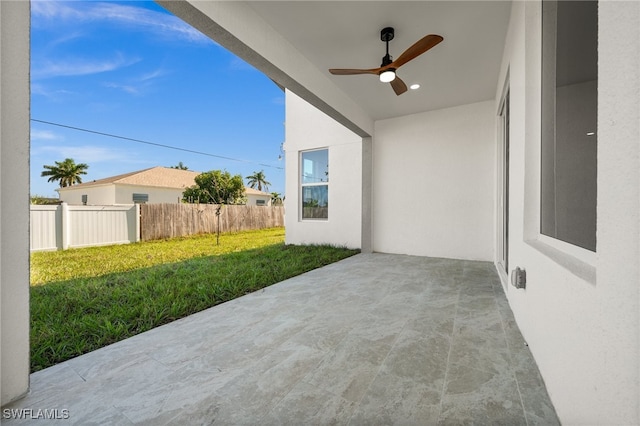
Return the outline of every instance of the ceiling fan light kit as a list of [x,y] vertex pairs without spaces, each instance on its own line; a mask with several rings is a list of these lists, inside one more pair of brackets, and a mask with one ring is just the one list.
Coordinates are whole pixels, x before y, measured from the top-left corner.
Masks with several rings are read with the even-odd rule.
[[379,76],[381,82],[385,83],[393,81],[396,77],[395,70],[391,69],[384,71],[382,71]]
[[406,50],[394,61],[389,53],[389,43],[394,37],[394,28],[390,27],[386,27],[381,30],[381,40],[386,43],[386,54],[382,59],[382,63],[379,68],[367,69],[329,69],[329,72],[334,75],[347,75],[370,74],[378,75],[381,82],[386,83],[390,83],[394,91],[398,96],[407,91],[407,85],[397,76],[396,72],[399,67],[414,59],[443,41],[443,36],[430,34],[419,40]]

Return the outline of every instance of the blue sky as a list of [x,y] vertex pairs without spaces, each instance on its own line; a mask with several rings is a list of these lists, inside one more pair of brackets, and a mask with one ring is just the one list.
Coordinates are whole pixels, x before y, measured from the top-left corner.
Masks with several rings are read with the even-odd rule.
[[[284,93],[267,77],[153,2],[133,1],[116,2],[76,1],[65,2],[33,1],[31,39],[31,118],[73,127],[211,154],[207,156],[118,139],[33,121],[31,125],[31,194],[56,197],[57,183],[49,183],[40,175],[44,165],[51,165],[68,157],[89,165],[88,174],[83,177],[84,182],[155,166],[175,166],[181,161],[192,170],[205,171],[219,169],[246,176],[262,169],[271,185],[269,191],[284,192],[284,161],[278,159],[281,144],[284,140]],[[220,159],[215,155],[244,161]]]

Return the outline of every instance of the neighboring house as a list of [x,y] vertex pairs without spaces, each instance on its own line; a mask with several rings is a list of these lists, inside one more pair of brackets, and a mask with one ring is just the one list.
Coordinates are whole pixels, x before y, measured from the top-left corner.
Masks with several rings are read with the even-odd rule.
[[[640,424],[640,1],[598,1],[596,30],[580,28],[586,15],[568,13],[551,0],[543,1],[395,2],[216,2],[163,0],[159,3],[248,62],[286,89],[286,243],[330,243],[389,253],[493,261],[517,322],[533,354],[561,421],[565,424]],[[20,207],[28,191],[29,94],[29,3],[0,1],[2,41],[2,134],[1,165],[3,179],[0,183],[2,206],[2,258],[2,404],[29,391],[28,224]],[[398,29],[390,47],[396,56],[428,31],[444,36],[444,42],[398,71],[407,84],[421,83],[422,88],[397,96],[373,76],[331,76],[326,69],[340,67],[371,68],[385,52],[378,33],[385,24]],[[510,280],[516,267],[527,269],[526,289],[515,288]],[[587,48],[562,52],[567,36],[591,43]],[[596,65],[590,60],[597,45]],[[593,2],[571,2],[588,6]]]
[[194,178],[200,173],[194,171],[169,168],[160,166],[141,170],[58,189],[60,200],[69,204],[106,205],[114,205],[140,203],[179,203],[185,189],[195,184]]
[[247,205],[270,206],[271,204],[271,194],[260,191],[249,187],[245,187],[245,194],[247,199],[246,203]]
[[[150,168],[57,189],[60,200],[69,204],[102,205],[118,205],[138,203],[181,203],[183,193],[186,188],[195,185],[195,178],[200,172],[170,168],[158,166]],[[246,187],[247,205],[270,205],[272,195]]]

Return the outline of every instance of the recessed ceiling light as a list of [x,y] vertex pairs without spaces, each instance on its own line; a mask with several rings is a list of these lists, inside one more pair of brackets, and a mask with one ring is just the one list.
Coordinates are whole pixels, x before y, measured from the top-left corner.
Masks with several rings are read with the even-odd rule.
[[587,136],[592,136],[596,134],[593,132],[589,132],[588,131]]
[[420,84],[412,84],[410,87],[410,89],[415,90],[419,88],[420,88]]

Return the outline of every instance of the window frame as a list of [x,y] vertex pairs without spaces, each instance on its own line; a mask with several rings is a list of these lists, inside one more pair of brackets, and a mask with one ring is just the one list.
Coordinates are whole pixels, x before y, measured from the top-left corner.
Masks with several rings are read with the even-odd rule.
[[149,194],[147,193],[132,193],[132,200],[133,204],[145,204],[149,202]]
[[[323,147],[321,148],[317,148],[299,151],[299,169],[298,178],[299,182],[298,189],[299,200],[298,204],[299,218],[300,221],[318,221],[325,222],[329,220],[329,189],[330,181],[328,173],[329,167],[329,147]],[[327,161],[327,179],[324,181],[314,183],[304,182],[303,176],[304,170],[304,154],[320,151],[326,151]],[[311,187],[326,187],[327,201],[327,210],[326,217],[304,217],[304,189]]]

